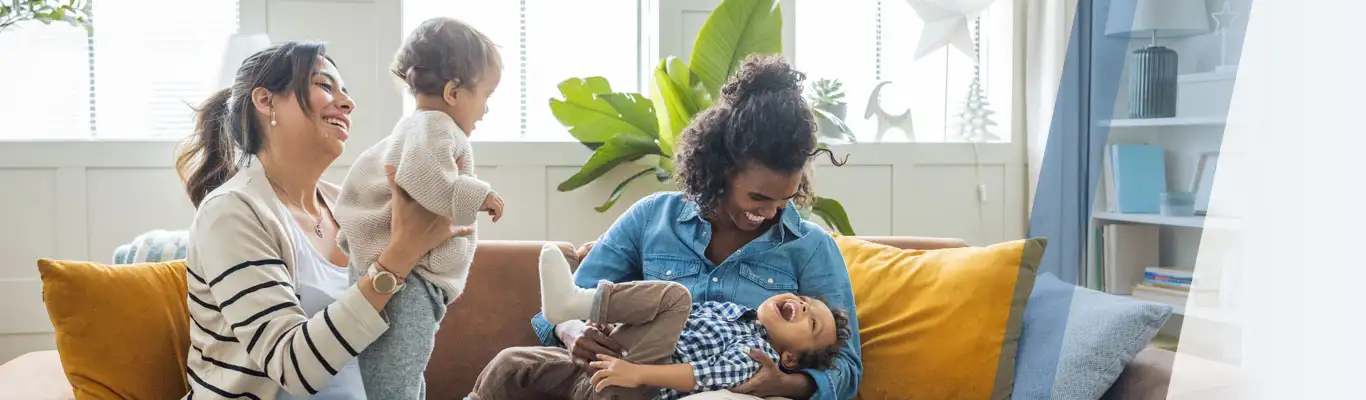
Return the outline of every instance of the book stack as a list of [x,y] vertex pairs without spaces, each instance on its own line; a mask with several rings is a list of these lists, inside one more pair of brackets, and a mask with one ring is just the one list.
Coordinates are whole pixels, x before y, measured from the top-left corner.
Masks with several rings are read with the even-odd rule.
[[1144,281],[1132,287],[1132,294],[1134,298],[1171,305],[1177,307],[1185,307],[1190,293],[1193,276],[1192,272],[1167,268],[1149,267],[1144,270]]

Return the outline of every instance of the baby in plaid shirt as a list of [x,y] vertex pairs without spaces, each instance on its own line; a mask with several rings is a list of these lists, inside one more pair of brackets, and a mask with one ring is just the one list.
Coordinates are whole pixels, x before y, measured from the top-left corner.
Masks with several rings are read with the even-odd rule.
[[567,261],[557,246],[544,245],[540,260],[543,315],[554,325],[572,319],[583,319],[599,325],[618,324],[609,335],[625,348],[620,359],[604,355],[589,365],[598,370],[589,377],[567,349],[555,347],[525,347],[505,349],[481,372],[470,399],[516,399],[547,395],[565,398],[677,399],[691,393],[735,388],[757,374],[762,364],[749,354],[761,353],[784,369],[829,369],[850,334],[847,312],[830,308],[821,300],[789,293],[774,295],[755,308],[728,302],[704,302],[693,305],[686,287],[669,281],[601,282],[595,290],[574,286]]

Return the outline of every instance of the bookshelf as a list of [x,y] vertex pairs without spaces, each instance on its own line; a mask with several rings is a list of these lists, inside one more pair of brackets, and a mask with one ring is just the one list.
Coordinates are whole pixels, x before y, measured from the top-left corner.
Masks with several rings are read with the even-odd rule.
[[1092,218],[1102,223],[1128,223],[1145,224],[1178,227],[1199,228],[1203,227],[1206,218],[1202,216],[1171,216],[1156,214],[1123,213],[1106,211],[1094,214]]
[[1097,212],[1091,217],[1101,224],[1121,223],[1144,224],[1174,227],[1235,230],[1241,228],[1241,219],[1234,217],[1195,216],[1170,216],[1158,214],[1149,214],[1106,212]]
[[[1241,228],[1241,220],[1230,216],[1168,215],[1152,210],[1148,212],[1120,212],[1133,206],[1119,207],[1120,198],[1118,185],[1127,185],[1132,193],[1135,187],[1121,182],[1133,178],[1134,167],[1142,171],[1139,187],[1153,188],[1152,176],[1161,176],[1166,191],[1188,191],[1196,175],[1201,154],[1220,151],[1234,74],[1199,73],[1182,75],[1178,80],[1177,115],[1171,118],[1131,119],[1095,119],[1093,127],[1109,133],[1099,169],[1089,172],[1096,176],[1087,241],[1087,265],[1083,267],[1082,279],[1089,288],[1133,299],[1171,305],[1175,314],[1159,335],[1175,341],[1186,321],[1231,325],[1238,325],[1239,315],[1220,302],[1220,277],[1205,275],[1205,267],[1214,257],[1199,254],[1202,240],[1217,240],[1209,232],[1235,232]],[[1156,161],[1143,152],[1118,154],[1120,158],[1137,154],[1142,162],[1135,163],[1133,156],[1123,164],[1129,170],[1116,175],[1111,146],[1161,146],[1161,159]],[[1166,279],[1179,278],[1181,283],[1168,286],[1153,282],[1154,271],[1170,271],[1157,274]],[[1116,116],[1124,115],[1126,95],[1121,94],[1116,101]],[[1205,257],[1200,272],[1195,271],[1196,259]]]

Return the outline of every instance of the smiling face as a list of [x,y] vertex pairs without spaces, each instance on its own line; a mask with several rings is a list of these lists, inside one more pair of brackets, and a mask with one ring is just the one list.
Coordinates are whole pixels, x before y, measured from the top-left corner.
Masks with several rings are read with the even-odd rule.
[[765,300],[757,309],[758,319],[767,331],[772,345],[780,354],[782,366],[789,369],[797,369],[799,359],[802,354],[827,348],[835,344],[838,339],[836,325],[833,312],[824,302],[813,298],[791,294],[780,294]]
[[721,205],[721,212],[740,230],[750,232],[760,229],[769,221],[775,219],[779,213],[798,193],[803,172],[785,173],[773,170],[758,163],[751,163],[731,177],[729,186]]
[[350,115],[355,110],[355,103],[348,93],[340,72],[333,63],[322,57],[318,57],[307,81],[307,104],[309,112],[305,113],[292,89],[278,93],[271,93],[263,88],[257,88],[253,93],[253,100],[265,126],[267,149],[273,152],[287,153],[290,157],[321,159],[329,163],[337,158],[344,151],[344,143],[349,137],[351,125]]

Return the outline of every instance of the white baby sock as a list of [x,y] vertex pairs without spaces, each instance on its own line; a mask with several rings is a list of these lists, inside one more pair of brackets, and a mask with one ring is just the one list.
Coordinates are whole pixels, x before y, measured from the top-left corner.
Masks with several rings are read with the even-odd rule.
[[542,314],[549,323],[556,324],[571,320],[585,320],[589,319],[597,289],[578,288],[574,283],[568,262],[559,248],[552,244],[545,244],[542,249],[539,261],[541,289]]

